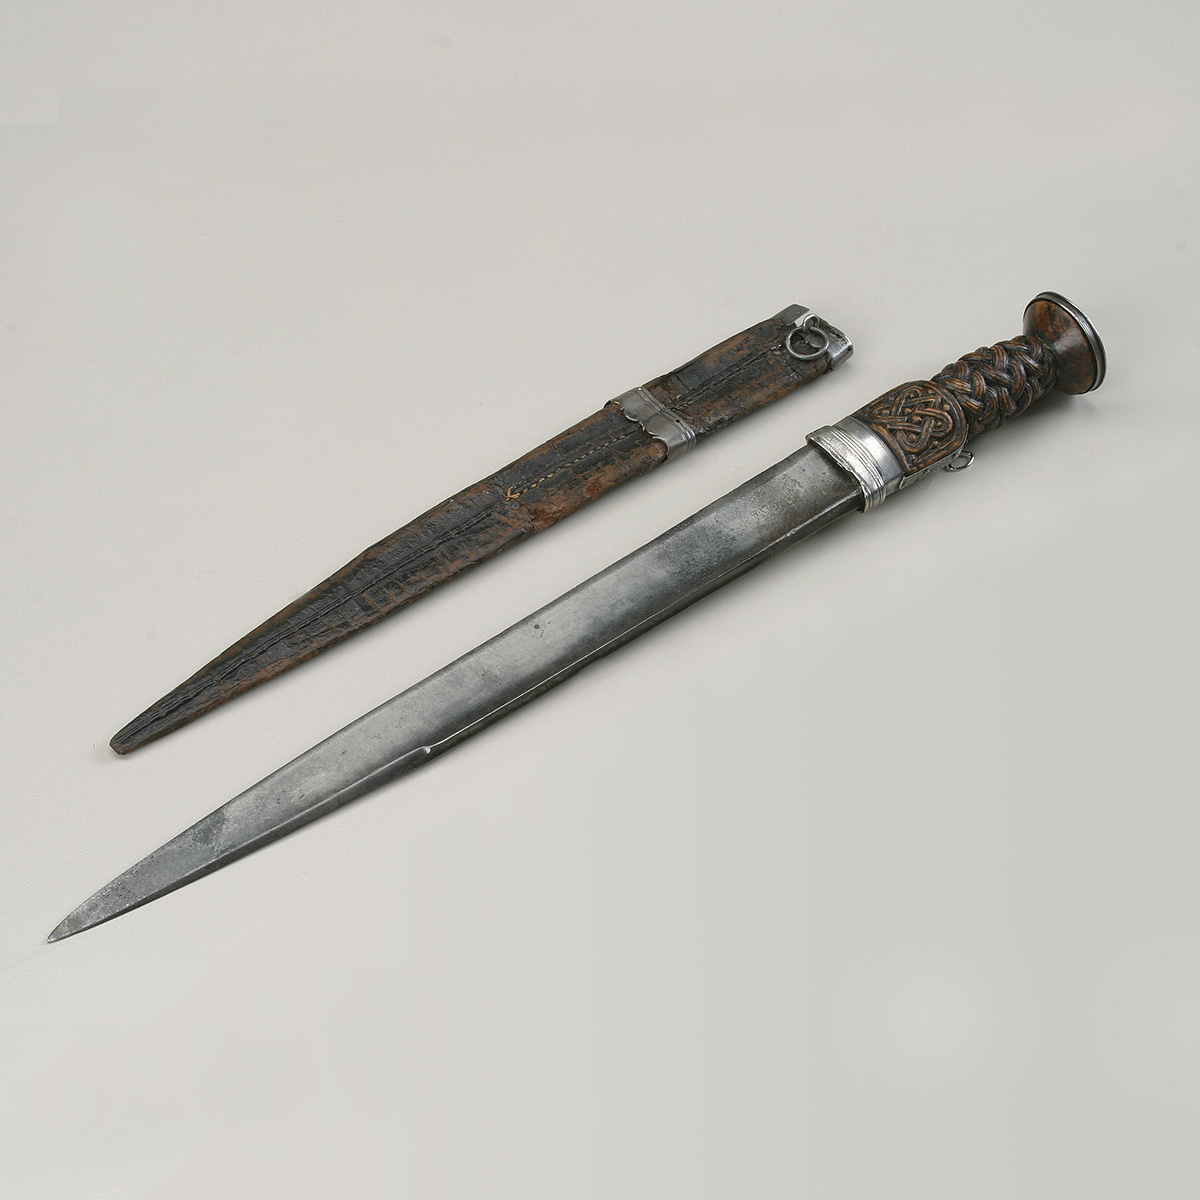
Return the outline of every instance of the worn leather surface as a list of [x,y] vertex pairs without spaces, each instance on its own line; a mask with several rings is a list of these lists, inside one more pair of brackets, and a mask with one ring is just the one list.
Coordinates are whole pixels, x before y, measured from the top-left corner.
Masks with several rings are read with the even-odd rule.
[[[612,403],[491,475],[424,513],[368,549],[229,648],[121,730],[110,743],[118,753],[126,753],[173,730],[252,687],[274,677],[387,616],[512,545],[562,519],[630,478],[646,473],[666,459],[666,449]],[[728,339],[678,368],[646,384],[646,390],[684,417],[700,439],[792,391],[831,369],[828,355],[804,362],[785,351],[784,341],[803,309],[794,306]]]

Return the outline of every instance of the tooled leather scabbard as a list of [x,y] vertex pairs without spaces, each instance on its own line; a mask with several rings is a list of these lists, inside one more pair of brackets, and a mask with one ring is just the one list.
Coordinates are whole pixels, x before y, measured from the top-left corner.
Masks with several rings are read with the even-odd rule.
[[852,346],[841,332],[802,306],[794,305],[705,352],[674,371],[614,399],[597,412],[487,478],[433,508],[374,545],[247,635],[124,727],[110,743],[122,755],[164,735],[386,617],[467,570],[572,513],[622,483],[687,450],[713,432],[827,373],[852,353]]

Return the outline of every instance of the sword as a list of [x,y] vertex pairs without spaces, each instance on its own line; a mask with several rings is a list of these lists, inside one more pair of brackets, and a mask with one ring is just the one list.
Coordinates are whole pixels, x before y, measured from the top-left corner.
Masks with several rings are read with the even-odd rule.
[[339,731],[211,813],[106,885],[68,915],[48,937],[54,942],[111,919],[193,881],[427,762],[778,552],[853,510],[867,511],[937,468],[969,466],[968,439],[1020,414],[1048,388],[1080,394],[1100,386],[1106,366],[1103,347],[1090,321],[1064,297],[1046,291],[1026,308],[1023,335],[964,356],[929,380],[901,384],[844,419],[810,434],[805,447],[528,617]]

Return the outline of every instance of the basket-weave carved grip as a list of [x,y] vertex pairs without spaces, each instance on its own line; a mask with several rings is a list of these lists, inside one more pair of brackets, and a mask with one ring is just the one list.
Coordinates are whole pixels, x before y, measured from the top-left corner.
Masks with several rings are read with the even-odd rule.
[[883,438],[902,463],[906,475],[916,474],[951,458],[961,450],[970,436],[996,428],[1006,419],[1020,414],[1054,382],[1056,363],[1048,347],[1038,339],[1023,337],[978,350],[952,363],[930,380],[906,383],[884,394],[854,414]]
[[1042,293],[1027,308],[1024,335],[980,349],[948,365],[931,379],[903,384],[872,401],[853,415],[882,438],[902,464],[905,476],[915,475],[952,459],[972,436],[995,429],[1008,419],[1021,414],[1050,387],[1079,393],[1098,386],[1104,371],[1103,348],[1087,320],[1065,300],[1052,293]]

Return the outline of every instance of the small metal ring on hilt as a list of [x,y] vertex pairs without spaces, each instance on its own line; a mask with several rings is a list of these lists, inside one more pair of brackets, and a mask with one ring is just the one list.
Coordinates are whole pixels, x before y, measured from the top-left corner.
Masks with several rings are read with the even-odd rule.
[[[830,350],[831,340],[829,334],[816,323],[818,319],[817,314],[810,314],[803,322],[788,333],[783,346],[791,356],[801,361],[812,361],[826,354]],[[792,343],[797,334],[815,335],[820,338],[821,344],[817,350],[804,353],[797,351]]]
[[945,464],[942,469],[948,472],[955,472],[968,469],[973,463],[974,459],[974,455],[972,451],[964,448],[959,450],[949,462]]

